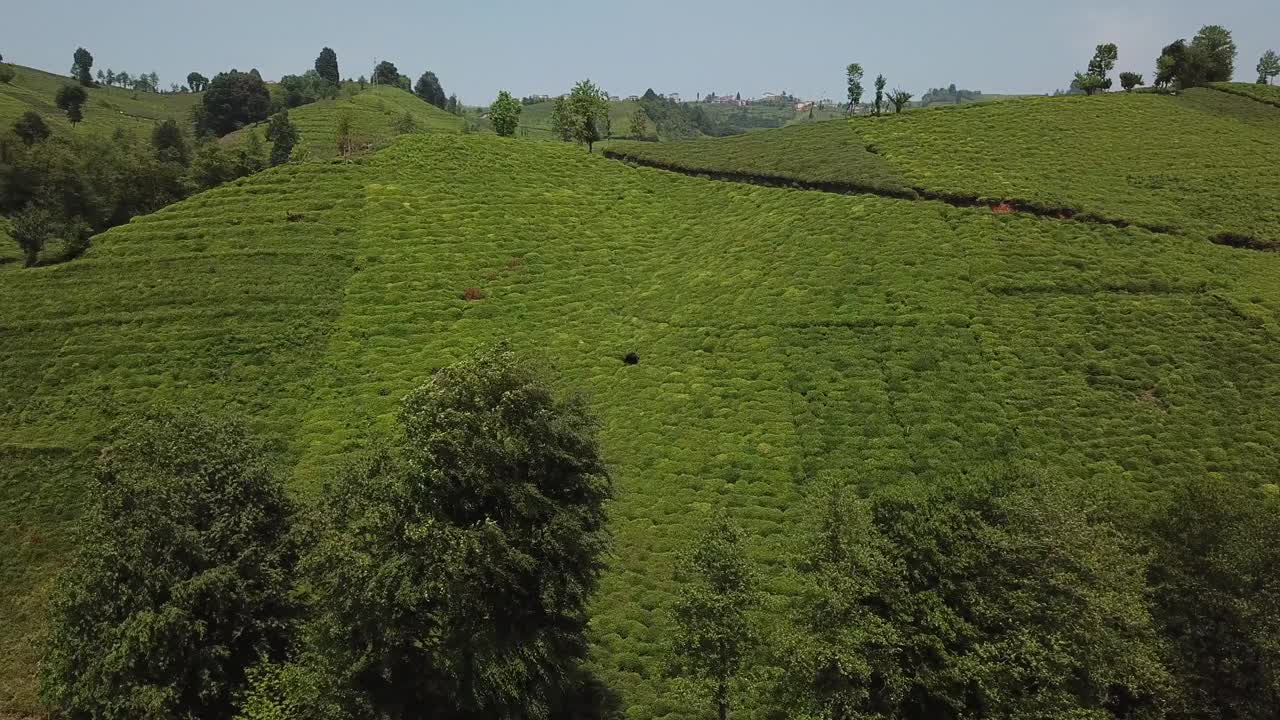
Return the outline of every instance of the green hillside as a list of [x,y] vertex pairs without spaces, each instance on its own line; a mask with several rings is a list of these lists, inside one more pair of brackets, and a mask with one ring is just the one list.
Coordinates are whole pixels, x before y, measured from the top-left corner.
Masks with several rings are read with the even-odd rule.
[[1265,85],[1254,83],[1214,83],[1210,86],[1221,91],[1246,97],[1265,103],[1280,107],[1280,86],[1272,85]]
[[[433,132],[404,138],[355,164],[294,163],[212,190],[99,236],[86,257],[64,265],[6,272],[0,286],[0,502],[0,649],[0,713],[34,709],[31,638],[39,629],[51,572],[68,550],[67,528],[82,499],[85,470],[105,426],[123,410],[147,403],[197,402],[241,417],[266,439],[302,497],[368,437],[388,427],[399,398],[437,369],[493,341],[509,337],[517,351],[555,362],[566,384],[587,390],[604,421],[603,446],[620,490],[611,510],[616,547],[592,613],[593,665],[622,695],[632,719],[691,717],[661,675],[673,557],[712,507],[725,506],[747,527],[775,598],[789,590],[778,561],[801,521],[802,505],[813,479],[835,477],[868,489],[907,478],[940,479],[994,460],[1030,460],[1072,475],[1097,477],[1142,499],[1178,479],[1215,474],[1257,486],[1280,478],[1280,254],[1248,252],[1185,237],[927,202],[762,187],[710,181],[606,160],[569,145]],[[883,161],[917,177],[1005,192],[990,168],[1026,149],[1007,113],[1017,107],[1058,112],[1056,143],[1039,162],[1075,156],[1071,165],[1038,176],[1008,168],[1008,186],[1034,196],[1081,190],[1096,166],[1075,154],[1098,143],[1071,132],[1092,122],[1145,146],[1141,122],[1158,106],[1217,151],[1248,145],[1199,171],[1220,180],[1255,172],[1257,183],[1224,189],[1243,199],[1232,207],[1252,223],[1267,218],[1255,201],[1272,177],[1257,164],[1275,150],[1261,139],[1268,117],[1233,117],[1194,103],[1146,95],[923,112],[856,126],[882,148],[859,166],[891,176]],[[1155,190],[1124,180],[1156,173],[1149,167],[1092,176],[1099,186],[1134,188],[1121,198],[1098,193],[1115,212],[1154,213]],[[908,126],[925,133],[915,145],[934,153],[950,142],[958,170],[905,158]],[[1165,191],[1198,209],[1202,187],[1164,169]],[[961,140],[950,122],[989,131]],[[1191,223],[1190,209],[1170,206],[1176,222]],[[985,168],[965,168],[961,160],[988,156]],[[1138,150],[1107,147],[1120,163]],[[813,131],[854,131],[839,122]]]
[[[350,116],[358,144],[366,148],[381,146],[399,134],[397,125],[406,114],[412,117],[417,132],[461,132],[463,125],[463,118],[448,113],[403,90],[386,86],[371,86],[352,95],[344,94],[335,99],[318,101],[288,111],[299,132],[299,141],[294,151],[294,159],[330,159],[337,156],[336,133],[340,117]],[[265,122],[228,135],[222,142],[233,146],[243,142],[248,132],[263,132]]]
[[910,186],[924,192],[1071,209],[1108,218],[1175,230],[1202,238],[1227,232],[1271,242],[1280,238],[1280,109],[1216,90],[1198,89],[1176,96],[1141,93],[1114,93],[1092,97],[1036,98],[926,110],[885,117],[835,121],[735,138],[667,145],[614,143],[608,151],[620,157],[689,171],[751,173],[772,177],[876,187],[896,173]]
[[84,121],[73,128],[55,104],[56,94],[62,86],[75,83],[71,78],[21,66],[13,66],[17,74],[10,84],[0,84],[0,127],[7,130],[27,111],[37,111],[56,132],[80,132],[109,133],[118,128],[149,131],[155,123],[171,118],[185,124],[189,121],[191,109],[199,102],[200,94],[169,94],[147,93],[108,87],[86,88],[89,98],[84,107]]
[[[531,139],[544,140],[555,139],[551,131],[551,118],[554,106],[554,100],[523,106],[520,119],[520,131]],[[641,107],[637,101],[618,101],[609,103],[609,118],[612,136],[625,137],[630,131],[631,118]],[[650,123],[650,133],[652,128]]]

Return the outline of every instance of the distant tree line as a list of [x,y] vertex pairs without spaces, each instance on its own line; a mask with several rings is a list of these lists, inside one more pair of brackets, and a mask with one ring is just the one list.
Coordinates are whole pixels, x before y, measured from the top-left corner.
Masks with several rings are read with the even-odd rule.
[[960,104],[965,101],[976,102],[982,101],[984,97],[982,91],[975,90],[959,89],[954,83],[945,88],[931,88],[920,97],[921,106],[927,106],[935,104]]

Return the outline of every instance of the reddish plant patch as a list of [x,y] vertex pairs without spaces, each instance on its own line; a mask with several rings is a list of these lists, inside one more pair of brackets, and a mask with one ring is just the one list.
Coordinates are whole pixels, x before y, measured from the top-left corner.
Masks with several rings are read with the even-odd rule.
[[1014,209],[1009,203],[1002,203],[992,206],[992,213],[999,215],[1004,215],[1013,213]]
[[463,294],[463,300],[470,302],[481,300],[485,298],[484,292],[478,288],[472,287],[466,289]]

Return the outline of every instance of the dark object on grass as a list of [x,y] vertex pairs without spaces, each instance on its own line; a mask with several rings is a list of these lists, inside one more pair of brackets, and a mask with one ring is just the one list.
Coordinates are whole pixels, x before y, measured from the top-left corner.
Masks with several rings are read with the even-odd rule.
[[625,356],[623,360],[625,364],[630,365],[636,365],[639,363],[640,359],[638,354],[634,352],[630,352]]

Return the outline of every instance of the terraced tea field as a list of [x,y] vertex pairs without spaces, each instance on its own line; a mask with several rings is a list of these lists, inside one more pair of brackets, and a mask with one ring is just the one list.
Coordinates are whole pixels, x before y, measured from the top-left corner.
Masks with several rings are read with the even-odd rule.
[[[790,587],[779,565],[813,479],[830,477],[867,488],[911,477],[940,480],[984,463],[1018,458],[1105,479],[1145,498],[1171,480],[1215,473],[1260,486],[1280,479],[1280,254],[1249,252],[1186,237],[924,202],[714,182],[611,161],[569,145],[433,132],[404,138],[355,164],[292,164],[210,191],[98,237],[86,258],[58,266],[4,272],[0,287],[0,550],[0,672],[0,711],[21,712],[33,708],[31,638],[38,630],[49,574],[68,549],[66,528],[80,501],[84,470],[104,427],[120,410],[149,402],[197,402],[241,416],[267,440],[301,497],[370,436],[388,427],[399,398],[437,368],[500,338],[558,368],[566,386],[587,390],[604,422],[603,445],[620,490],[611,510],[616,546],[592,615],[593,664],[638,719],[691,717],[662,677],[660,660],[673,560],[712,507],[725,506],[747,527],[776,599]],[[1185,106],[1209,123],[1249,123]]]
[[[350,117],[356,142],[363,148],[379,147],[400,134],[397,125],[405,115],[412,117],[417,132],[461,132],[464,123],[462,118],[448,113],[403,90],[384,86],[372,86],[350,97],[342,95],[335,99],[312,103],[290,110],[290,118],[299,131],[299,141],[294,150],[294,159],[332,159],[338,155],[336,136],[340,117]],[[228,135],[222,142],[234,146],[243,142],[248,132],[263,133],[265,122]]]
[[666,145],[614,143],[608,151],[618,156],[686,171],[749,173],[784,179],[845,183],[860,187],[877,187],[896,175],[921,192],[1061,208],[1181,232],[1201,239],[1230,232],[1268,242],[1280,239],[1280,108],[1216,90],[1196,89],[1178,96],[1137,93],[1113,93],[1092,97],[1038,98],[932,109],[884,117],[822,123],[728,139]]
[[169,119],[188,124],[192,108],[200,101],[201,94],[186,94],[166,95],[136,92],[120,88],[86,88],[90,99],[84,106],[84,121],[72,127],[54,101],[61,87],[75,82],[70,78],[27,67],[14,66],[17,75],[10,84],[0,84],[0,127],[7,131],[26,112],[35,111],[42,115],[50,127],[57,133],[110,133],[119,128],[134,131],[149,132],[154,124]]
[[1214,83],[1210,86],[1221,91],[1246,97],[1265,103],[1280,107],[1280,86],[1272,85],[1262,85],[1254,83]]

